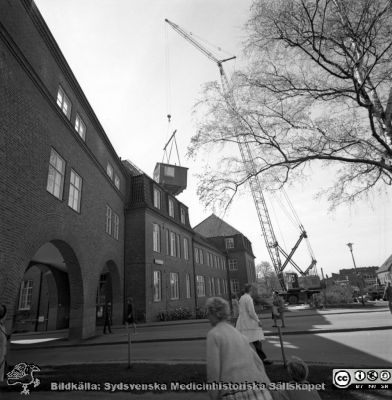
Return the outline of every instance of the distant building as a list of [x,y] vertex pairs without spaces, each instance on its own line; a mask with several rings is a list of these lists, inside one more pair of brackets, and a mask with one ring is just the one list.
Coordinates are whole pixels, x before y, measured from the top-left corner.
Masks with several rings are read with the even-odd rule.
[[214,214],[213,214],[194,227],[194,231],[207,238],[209,242],[219,249],[222,253],[226,255],[231,289],[231,292],[239,295],[245,284],[256,281],[255,263],[254,261],[255,257],[253,253],[251,242],[240,232]]
[[377,273],[377,277],[381,284],[385,284],[388,282],[392,282],[392,255],[378,268]]
[[328,278],[328,282],[332,282],[336,284],[353,286],[360,287],[368,287],[374,285],[378,283],[377,278],[377,271],[378,267],[374,266],[369,267],[361,267],[346,269],[340,269],[338,273],[332,273],[331,277]]

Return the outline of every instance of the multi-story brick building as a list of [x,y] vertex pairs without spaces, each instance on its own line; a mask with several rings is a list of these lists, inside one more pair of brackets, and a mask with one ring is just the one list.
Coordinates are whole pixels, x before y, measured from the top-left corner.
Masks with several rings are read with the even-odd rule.
[[232,293],[239,294],[246,283],[255,282],[256,280],[254,257],[252,249],[251,242],[240,232],[213,214],[207,218],[196,226],[194,230],[201,235],[207,238],[212,245],[226,255],[228,267],[231,290]]
[[[131,163],[121,161],[38,10],[32,0],[0,1],[0,171],[1,175],[0,196],[0,303],[6,304],[9,311],[7,322],[9,330],[37,330],[69,328],[69,337],[84,338],[95,334],[96,326],[102,319],[104,302],[111,301],[113,310],[113,323],[123,323],[126,297],[133,297],[138,319],[157,320],[159,315],[180,308],[186,308],[194,315],[203,306],[207,296],[215,295],[228,296],[228,272],[226,268],[226,250],[220,237],[205,238],[194,231],[190,226],[187,206],[176,199],[175,192],[154,181]],[[250,244],[237,230],[232,236],[236,247],[227,249],[229,259],[238,259],[238,285],[251,280],[253,256]],[[183,182],[186,168],[181,168]]]

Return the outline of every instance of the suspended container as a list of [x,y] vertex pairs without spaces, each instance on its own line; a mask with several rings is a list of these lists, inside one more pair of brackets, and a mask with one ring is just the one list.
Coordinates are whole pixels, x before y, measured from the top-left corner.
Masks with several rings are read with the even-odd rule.
[[153,176],[154,180],[166,189],[170,193],[175,196],[179,194],[185,190],[187,186],[187,174],[188,168],[175,165],[171,164],[161,163],[157,163],[155,167]]

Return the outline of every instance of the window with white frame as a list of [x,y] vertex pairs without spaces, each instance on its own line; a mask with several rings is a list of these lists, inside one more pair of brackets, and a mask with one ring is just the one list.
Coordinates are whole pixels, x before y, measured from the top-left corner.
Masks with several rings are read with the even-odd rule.
[[61,200],[62,199],[64,182],[65,170],[65,161],[52,147],[50,156],[47,183],[47,191],[56,197]]
[[68,205],[70,207],[74,210],[78,212],[80,212],[81,195],[82,185],[82,179],[75,171],[71,169],[70,180],[69,194]]
[[158,208],[159,210],[161,207],[161,194],[160,190],[154,187],[153,193],[153,197],[154,207]]
[[80,117],[78,113],[76,116],[75,123],[75,129],[79,134],[81,138],[85,141],[86,133],[86,126],[81,117]]
[[113,177],[114,171],[112,166],[108,161],[106,170],[107,174],[112,181]]
[[170,273],[170,298],[173,300],[179,299],[179,294],[178,275],[179,277],[178,273]]
[[208,295],[210,296],[214,295],[212,293],[211,278],[210,277],[206,277],[206,281],[208,290]]
[[194,255],[196,264],[197,263],[199,263],[199,250],[196,246],[194,249]]
[[153,300],[154,302],[158,302],[161,301],[162,297],[162,288],[161,275],[161,271],[155,270],[153,272]]
[[112,233],[112,210],[110,206],[106,205],[106,234],[107,232],[110,236]]
[[186,275],[186,298],[190,298],[191,296],[191,284],[190,275],[188,272]]
[[226,281],[223,277],[222,282],[222,290],[223,294],[227,294],[227,290]]
[[71,103],[69,99],[62,88],[59,85],[57,96],[57,104],[63,112],[67,117],[69,119],[70,119],[71,113],[71,107],[72,107]]
[[29,310],[31,309],[32,299],[33,281],[31,280],[25,280],[27,281],[22,281],[20,290],[19,305],[19,310]]
[[218,278],[216,278],[216,282],[217,294],[220,295],[221,295],[221,288],[220,279]]
[[200,264],[204,264],[204,258],[203,251],[200,247],[199,252],[199,260]]
[[181,257],[181,253],[180,236],[179,234],[176,234],[176,256],[180,258]]
[[182,206],[180,209],[180,215],[181,223],[184,224],[186,223],[186,212],[184,208]]
[[184,258],[185,260],[189,260],[189,243],[188,238],[183,238],[184,254]]
[[168,203],[169,212],[169,216],[174,218],[174,203],[173,199],[169,198]]
[[118,190],[120,190],[120,178],[116,175],[115,174],[114,181],[115,185]]
[[170,232],[170,255],[174,257],[176,257],[176,236],[174,232]]
[[119,229],[120,221],[119,216],[115,213],[113,211],[113,235],[114,239],[118,240],[119,238]]
[[238,261],[235,259],[229,259],[229,269],[230,271],[234,271],[238,270]]
[[218,268],[217,261],[217,257],[218,256],[214,255],[214,268]]
[[197,297],[204,297],[205,295],[205,285],[204,276],[198,275],[197,274],[196,281],[197,293]]
[[211,295],[214,296],[215,296],[216,292],[215,291],[215,282],[214,277],[211,277]]
[[166,254],[169,255],[170,253],[170,246],[169,235],[169,231],[167,228],[165,232],[166,249]]
[[208,252],[206,252],[206,256],[207,266],[210,266],[210,253]]
[[153,224],[153,251],[158,252],[160,252],[160,228],[158,224],[154,223]]
[[240,292],[240,288],[239,281],[236,279],[231,279],[231,292],[237,294]]
[[234,238],[225,238],[225,245],[226,249],[229,249],[234,248]]

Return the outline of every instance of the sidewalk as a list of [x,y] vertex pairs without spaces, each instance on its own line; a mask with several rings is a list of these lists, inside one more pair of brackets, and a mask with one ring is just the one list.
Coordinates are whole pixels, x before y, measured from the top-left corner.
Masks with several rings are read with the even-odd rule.
[[[362,320],[354,326],[349,320],[329,321],[334,315],[345,314],[359,315],[361,313],[389,313],[389,308],[380,306],[369,309],[337,309],[319,310],[301,309],[289,310],[285,313],[286,327],[281,329],[284,336],[291,335],[300,335],[320,333],[381,330],[392,329],[392,318],[381,318],[372,321]],[[122,325],[112,327],[113,334],[102,335],[102,327],[97,327],[96,336],[80,341],[69,341],[67,337],[69,331],[35,332],[13,334],[11,340],[11,349],[18,350],[23,348],[27,349],[63,347],[95,346],[111,344],[125,344],[129,341],[126,328]],[[141,324],[137,325],[137,331],[136,336],[130,328],[132,343],[166,342],[204,340],[210,327],[208,320],[187,320],[183,321],[169,321]],[[262,313],[263,327],[265,336],[278,336],[278,330],[272,327],[270,311]],[[304,327],[303,318],[300,322],[299,317],[316,317],[322,317],[322,321],[315,320],[316,324]]]

